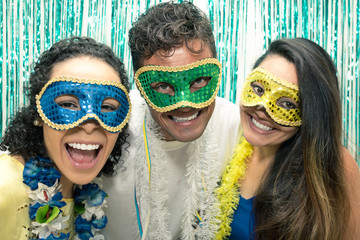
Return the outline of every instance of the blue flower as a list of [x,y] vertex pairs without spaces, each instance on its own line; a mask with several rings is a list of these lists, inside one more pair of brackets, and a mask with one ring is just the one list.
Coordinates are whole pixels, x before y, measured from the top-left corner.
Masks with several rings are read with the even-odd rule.
[[41,181],[48,186],[53,186],[56,180],[56,179],[60,179],[61,175],[59,171],[54,168],[50,168],[46,169],[43,169],[43,177]]
[[36,214],[38,209],[43,206],[46,204],[43,204],[37,203],[34,205],[30,205],[29,210],[29,215],[31,220],[35,219]]
[[31,158],[25,163],[25,167],[23,173],[23,182],[29,186],[30,186],[31,190],[35,190],[38,186],[38,181],[39,183],[38,177],[41,171],[41,169],[34,164],[35,160],[36,159]]
[[106,225],[108,220],[107,219],[106,215],[104,216],[100,219],[94,219],[92,222],[93,227],[97,229],[101,229],[105,228]]
[[63,197],[61,192],[57,192],[48,203],[52,207],[57,206],[55,207],[61,208],[67,204],[63,201],[60,201],[64,198]]
[[81,190],[78,186],[75,190],[75,194],[74,192],[75,198],[74,197],[75,203],[82,203],[83,201],[87,201],[87,203],[91,206],[97,206],[102,204],[104,200],[104,199],[107,195],[103,190],[99,189],[98,185],[94,183],[90,183],[90,184],[83,185]]
[[75,221],[75,230],[78,235],[78,237],[82,240],[87,240],[91,237],[95,237],[94,236],[91,230],[92,222],[82,218],[80,215],[78,215]]
[[57,179],[60,179],[60,172],[53,168],[53,163],[48,159],[38,157],[34,158],[30,158],[25,164],[25,167],[23,173],[23,182],[26,184],[33,190],[37,189],[38,185],[39,181],[40,182],[48,186],[53,186]]

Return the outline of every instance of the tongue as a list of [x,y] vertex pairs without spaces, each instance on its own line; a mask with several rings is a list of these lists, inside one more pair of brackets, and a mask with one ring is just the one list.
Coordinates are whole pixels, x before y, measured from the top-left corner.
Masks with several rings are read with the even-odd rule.
[[89,163],[95,158],[96,154],[96,150],[83,150],[75,149],[71,147],[68,147],[68,151],[71,157],[75,162],[82,163]]

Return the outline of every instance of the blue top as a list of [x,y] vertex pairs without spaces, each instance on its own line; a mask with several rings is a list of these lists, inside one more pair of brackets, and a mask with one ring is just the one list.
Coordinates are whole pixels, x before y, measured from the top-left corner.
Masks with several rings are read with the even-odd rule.
[[247,199],[244,198],[240,195],[239,205],[235,211],[233,216],[233,220],[230,226],[232,230],[229,239],[236,240],[255,240],[254,236],[250,236],[253,231],[255,227],[255,212],[251,210],[253,210],[253,205],[254,197]]

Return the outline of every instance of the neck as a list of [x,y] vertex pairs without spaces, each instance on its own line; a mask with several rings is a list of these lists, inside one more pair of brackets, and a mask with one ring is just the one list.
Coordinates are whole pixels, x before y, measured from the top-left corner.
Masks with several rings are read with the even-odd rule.
[[60,181],[63,198],[72,198],[73,196],[73,189],[74,183],[72,182],[67,178],[63,175],[61,175]]
[[280,147],[281,146],[275,147],[274,146],[268,147],[269,146],[263,147],[258,147],[254,146],[254,148],[252,156],[252,160],[256,159],[257,161],[262,162],[271,162],[274,160],[277,153]]

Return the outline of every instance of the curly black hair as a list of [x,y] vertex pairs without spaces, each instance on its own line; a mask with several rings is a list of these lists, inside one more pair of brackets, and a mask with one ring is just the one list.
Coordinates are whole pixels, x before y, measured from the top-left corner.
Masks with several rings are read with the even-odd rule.
[[[40,118],[36,109],[36,101],[35,96],[40,92],[43,87],[50,79],[53,67],[58,63],[78,56],[91,56],[102,60],[109,64],[118,74],[124,86],[129,92],[129,84],[127,75],[123,63],[116,55],[111,48],[104,44],[98,43],[94,39],[87,37],[72,37],[70,38],[61,40],[52,45],[49,49],[43,52],[35,64],[33,70],[30,75],[29,82],[29,87],[26,88],[29,101],[29,105],[20,110],[11,118],[4,135],[1,140],[0,146],[0,150],[4,151],[8,150],[11,155],[19,155],[23,157],[25,161],[30,158],[35,156],[48,157],[43,138],[43,131],[42,127],[34,127],[34,120],[39,120]],[[127,143],[126,139],[128,135],[126,125],[120,133],[113,150],[108,160],[99,174],[99,176],[103,174],[110,176],[114,174],[118,163],[124,163],[121,159],[122,151],[122,146]]]
[[[163,50],[170,53],[175,48],[184,44],[191,52],[201,52],[205,46],[209,47],[214,57],[216,57],[216,46],[211,24],[207,17],[201,10],[191,3],[185,1],[180,3],[169,2],[158,4],[150,8],[138,18],[129,31],[129,45],[131,50],[132,60],[134,71],[138,70],[142,65],[143,60],[152,56],[157,50]],[[193,50],[189,44],[189,41],[199,39],[202,41],[202,48],[198,51]]]

